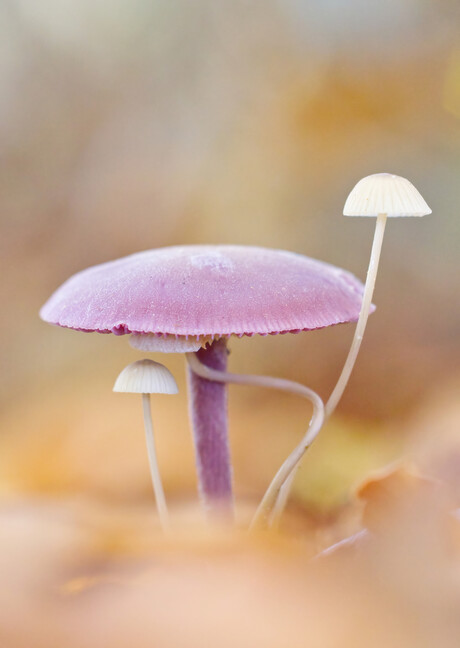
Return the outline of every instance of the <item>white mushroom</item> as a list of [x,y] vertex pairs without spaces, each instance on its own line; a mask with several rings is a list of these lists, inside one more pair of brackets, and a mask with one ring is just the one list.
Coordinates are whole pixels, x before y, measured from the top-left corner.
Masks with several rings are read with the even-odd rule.
[[[342,396],[352,372],[362,341],[370,311],[387,217],[419,217],[433,213],[426,202],[410,181],[402,177],[387,173],[380,173],[365,177],[357,183],[347,198],[343,212],[345,216],[377,217],[376,226],[361,308],[352,343],[346,360],[338,381],[325,406],[325,420],[331,416]],[[296,464],[280,489],[271,519],[273,525],[277,523],[286,505],[298,465]]]
[[358,182],[346,200],[343,214],[347,216],[377,217],[376,226],[364,292],[362,304],[351,347],[341,374],[337,383],[325,407],[326,419],[333,413],[346,387],[357,357],[363,337],[367,322],[375,285],[384,233],[387,217],[419,217],[431,214],[431,210],[421,195],[408,179],[395,175],[386,173],[381,173],[365,177]]
[[153,429],[150,405],[150,394],[176,394],[178,390],[176,382],[173,376],[165,366],[149,359],[144,359],[128,365],[119,375],[113,388],[113,392],[136,393],[142,394],[144,422],[152,482],[157,505],[160,522],[166,532],[169,528],[169,517],[163,488],[159,470]]

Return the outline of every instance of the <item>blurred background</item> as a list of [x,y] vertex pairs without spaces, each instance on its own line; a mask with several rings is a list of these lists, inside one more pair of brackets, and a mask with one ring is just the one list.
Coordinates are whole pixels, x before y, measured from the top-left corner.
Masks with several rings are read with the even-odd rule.
[[[401,459],[413,461],[428,474],[445,479],[460,492],[460,345],[458,180],[460,172],[460,18],[458,0],[320,0],[258,0],[227,3],[179,0],[0,0],[0,183],[1,255],[0,492],[4,506],[59,506],[75,501],[132,511],[153,506],[139,399],[110,391],[121,368],[142,356],[129,347],[127,338],[79,333],[48,326],[38,319],[38,309],[63,281],[82,268],[145,249],[184,243],[236,243],[288,249],[347,268],[364,281],[375,223],[370,219],[346,219],[340,215],[348,193],[362,176],[384,171],[406,176],[415,184],[434,212],[424,219],[394,219],[388,223],[374,301],[378,308],[371,318],[354,374],[339,408],[304,463],[296,481],[294,503],[308,515],[327,519],[347,504],[354,486],[372,470]],[[247,388],[230,388],[230,416],[236,492],[240,501],[256,501],[283,459],[303,433],[311,412],[293,397]],[[271,374],[305,382],[327,399],[341,370],[354,330],[350,325],[310,333],[231,341],[230,369],[234,371]],[[179,507],[197,499],[186,399],[184,358],[179,356],[153,356],[171,369],[180,385],[180,396],[152,399],[160,459],[169,501]]]

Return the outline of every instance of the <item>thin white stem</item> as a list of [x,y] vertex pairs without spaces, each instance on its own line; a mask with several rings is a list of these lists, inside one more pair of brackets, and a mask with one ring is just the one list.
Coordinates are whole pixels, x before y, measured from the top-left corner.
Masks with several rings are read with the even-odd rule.
[[370,539],[370,532],[366,529],[362,529],[351,536],[343,539],[324,549],[312,559],[317,560],[334,554],[338,551],[345,549],[350,549],[357,548]]
[[362,341],[368,318],[373,295],[386,223],[387,218],[386,214],[379,214],[377,218],[375,231],[361,309],[350,349],[345,363],[338,381],[325,407],[325,414],[326,420],[332,414],[341,398],[346,387],[355,363]]
[[161,526],[165,532],[169,531],[170,526],[169,521],[169,516],[160,474],[159,470],[152,422],[150,404],[150,394],[142,394],[143,410],[146,439],[150,468],[151,475],[156,502]]
[[320,397],[311,389],[299,383],[284,379],[265,376],[238,374],[220,371],[207,367],[199,361],[195,354],[187,353],[186,358],[193,372],[206,379],[218,382],[259,386],[283,390],[305,397],[313,404],[313,413],[308,430],[300,443],[289,456],[279,469],[268,488],[256,512],[251,525],[253,527],[267,520],[268,517],[283,484],[290,474],[299,464],[305,452],[315,438],[321,428],[324,418],[324,406]]
[[[307,432],[300,443],[288,457],[277,472],[265,494],[254,516],[251,525],[251,529],[259,526],[268,518],[270,527],[275,523],[282,511],[277,509],[277,500],[281,497],[281,501],[285,503],[289,494],[289,489],[303,456],[318,434],[324,422],[324,407],[321,400],[321,409],[314,408],[312,417]],[[283,493],[283,489],[286,485],[287,491]]]
[[[367,322],[372,301],[387,217],[386,214],[378,214],[370,259],[360,312],[351,346],[345,363],[338,381],[325,406],[325,421],[331,416],[342,396],[351,374],[361,345]],[[290,474],[283,484],[278,495],[271,517],[271,525],[277,524],[286,505],[295,476],[297,466],[295,466]]]
[[299,465],[296,465],[293,469],[281,487],[272,510],[269,523],[271,527],[277,528],[289,498],[292,487]]

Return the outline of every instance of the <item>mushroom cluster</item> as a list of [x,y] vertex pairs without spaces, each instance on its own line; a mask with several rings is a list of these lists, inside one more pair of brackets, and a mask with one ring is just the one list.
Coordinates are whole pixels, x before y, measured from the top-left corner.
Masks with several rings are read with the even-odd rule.
[[[380,173],[358,183],[346,204],[347,215],[377,215],[377,229],[366,287],[350,273],[329,264],[290,252],[247,246],[178,246],[146,251],[90,268],[73,276],[55,292],[41,310],[42,319],[52,324],[80,331],[129,335],[131,346],[144,352],[185,353],[188,361],[189,405],[201,499],[208,511],[230,512],[233,506],[232,477],[227,415],[227,383],[249,383],[290,390],[307,397],[313,403],[313,414],[307,434],[275,476],[258,511],[259,519],[282,512],[293,476],[303,454],[319,431],[325,417],[331,414],[342,394],[354,363],[368,316],[373,308],[371,301],[386,216],[430,213],[426,203],[407,180]],[[232,337],[297,333],[358,320],[354,342],[340,379],[325,409],[319,396],[306,387],[290,381],[259,376],[240,376],[227,373],[228,340]],[[173,377],[163,365],[144,360],[127,367],[117,380],[114,390],[143,393],[145,423],[154,490],[163,526],[168,524],[166,505],[157,466],[149,406],[149,394],[177,392]]]

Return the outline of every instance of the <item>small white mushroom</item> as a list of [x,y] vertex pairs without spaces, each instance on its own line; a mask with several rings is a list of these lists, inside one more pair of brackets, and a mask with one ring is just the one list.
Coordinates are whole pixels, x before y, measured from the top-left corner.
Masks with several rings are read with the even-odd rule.
[[376,226],[362,304],[351,347],[340,377],[325,407],[326,419],[330,416],[335,409],[346,387],[358,354],[366,326],[374,289],[387,217],[404,217],[413,216],[418,217],[431,214],[431,210],[416,188],[406,179],[396,175],[385,173],[381,173],[365,177],[359,181],[351,192],[346,201],[343,212],[345,216],[377,217]]
[[135,362],[125,367],[118,377],[113,388],[113,392],[136,393],[142,394],[144,422],[152,482],[157,505],[160,522],[166,532],[169,528],[169,516],[159,470],[153,429],[150,405],[150,394],[176,394],[178,390],[176,382],[173,376],[165,366],[149,359],[145,359]]

